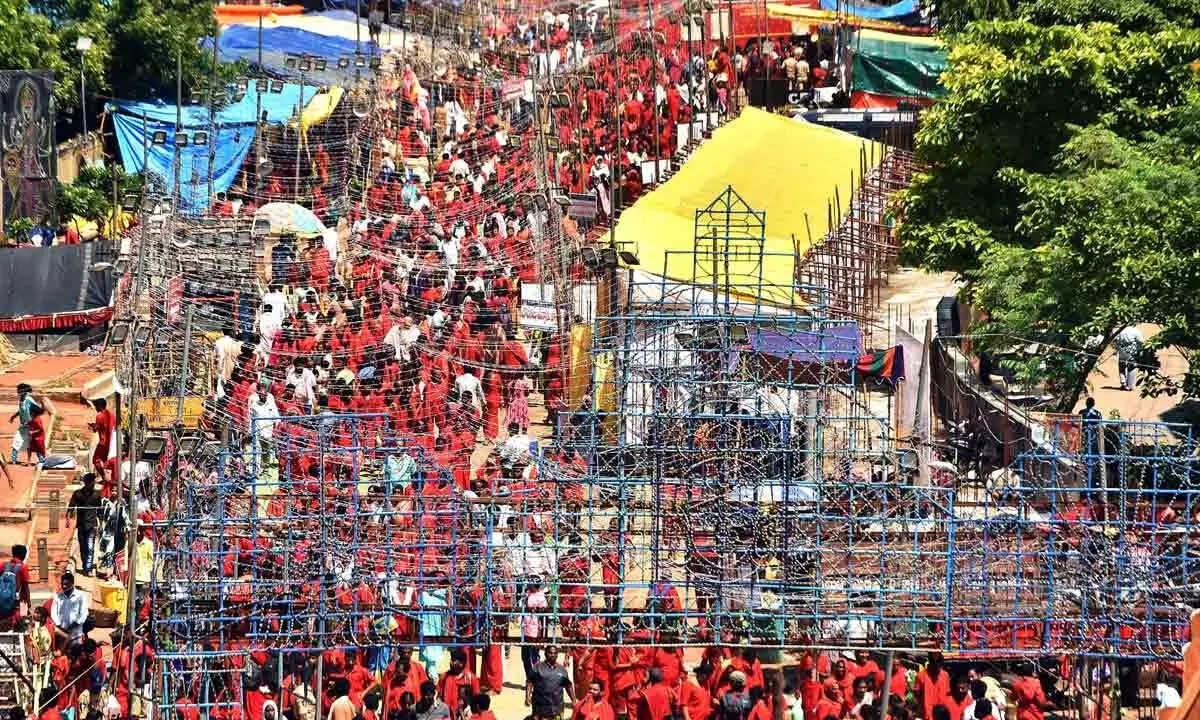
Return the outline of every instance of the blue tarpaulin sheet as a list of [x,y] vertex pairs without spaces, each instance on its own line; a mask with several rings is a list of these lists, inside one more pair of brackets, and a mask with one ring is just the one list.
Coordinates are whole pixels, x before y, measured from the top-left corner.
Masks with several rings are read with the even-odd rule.
[[[218,111],[210,123],[208,107],[187,105],[181,109],[182,130],[190,135],[201,130],[211,133],[208,146],[188,145],[180,149],[178,174],[180,179],[180,210],[187,213],[204,211],[209,201],[210,151],[213,155],[211,172],[213,192],[223,192],[232,185],[253,143],[256,112],[266,112],[266,123],[283,124],[318,93],[318,87],[285,83],[280,93],[265,92],[260,95],[252,83],[241,100]],[[126,172],[139,173],[144,169],[172,194],[175,188],[175,140],[177,108],[173,104],[115,101],[114,127]],[[152,139],[156,131],[166,132],[166,143],[154,146]]]
[[[321,34],[289,26],[263,28],[261,54],[259,47],[259,27],[255,25],[230,25],[221,31],[218,42],[219,58],[226,61],[243,60],[288,77],[301,77],[299,69],[289,69],[286,64],[287,56],[310,56],[327,60],[327,70],[323,72],[312,71],[304,73],[304,77],[323,84],[344,84],[338,81],[353,75],[353,59],[358,49],[363,56],[379,56],[379,47],[368,40],[364,23],[362,41]],[[351,61],[349,71],[337,70],[337,61],[344,57]],[[204,44],[211,49],[213,41],[209,37]]]
[[918,12],[918,0],[903,0],[887,6],[877,6],[857,5],[836,0],[821,0],[821,9],[828,11],[834,11],[867,19],[882,20],[890,20],[912,15]]
[[[297,107],[307,105],[318,92],[320,87],[312,85],[301,86],[295,83],[283,83],[281,92],[277,93],[268,90],[260,94],[255,83],[251,83],[241,100],[225,107],[217,112],[216,120],[218,124],[254,123],[256,112],[263,111],[267,113],[266,123],[282,124],[295,115]],[[160,102],[138,102],[115,100],[113,104],[118,112],[135,116],[140,119],[144,113],[148,120],[173,124],[176,120],[176,105]],[[185,105],[181,110],[183,128],[188,129],[207,129],[209,122],[208,107],[203,105]]]
[[[216,125],[209,139],[210,147],[191,144],[179,149],[179,209],[186,213],[201,213],[209,204],[209,175],[213,192],[223,192],[232,185],[253,143],[255,127],[252,123]],[[168,192],[173,194],[175,189],[175,122],[161,122],[117,112],[114,116],[114,127],[126,172],[137,173],[144,169]],[[155,131],[165,131],[167,140],[159,146],[152,143]],[[210,170],[210,151],[213,156]]]

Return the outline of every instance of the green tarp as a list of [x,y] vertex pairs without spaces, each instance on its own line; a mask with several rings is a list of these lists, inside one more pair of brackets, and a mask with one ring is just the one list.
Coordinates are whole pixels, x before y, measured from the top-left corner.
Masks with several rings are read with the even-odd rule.
[[939,76],[947,67],[947,54],[944,46],[932,38],[907,36],[870,30],[859,30],[850,44],[853,62],[851,81],[853,90],[885,95],[934,98],[944,95],[944,89],[939,82]]

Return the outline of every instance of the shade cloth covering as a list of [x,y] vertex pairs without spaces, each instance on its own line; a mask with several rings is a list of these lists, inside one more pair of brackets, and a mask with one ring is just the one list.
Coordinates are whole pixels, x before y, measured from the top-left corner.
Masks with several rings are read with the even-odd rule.
[[861,29],[855,33],[850,45],[853,60],[851,82],[853,90],[885,95],[931,98],[943,95],[945,91],[940,82],[940,76],[948,67],[946,48],[936,38],[911,36],[866,29]]

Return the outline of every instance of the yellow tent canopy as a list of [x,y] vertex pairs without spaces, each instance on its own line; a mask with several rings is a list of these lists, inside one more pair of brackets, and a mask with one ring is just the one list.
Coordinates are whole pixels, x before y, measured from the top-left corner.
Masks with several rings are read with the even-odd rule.
[[943,45],[941,39],[933,36],[921,36],[909,34],[889,32],[864,26],[857,34],[857,40],[874,40],[884,42],[900,43],[912,46],[927,47],[939,47]]
[[886,31],[913,32],[910,27],[897,23],[864,18],[857,16],[814,8],[787,5],[780,3],[767,3],[767,12],[769,17],[786,17],[806,22],[812,25],[823,24],[832,24],[843,22],[852,26]]
[[[712,246],[712,240],[697,241],[697,210],[706,208],[730,188],[749,206],[730,216],[730,227],[722,226],[719,215],[707,215],[701,232],[707,237],[727,235],[740,237],[720,259],[722,286],[726,277],[735,294],[757,296],[763,303],[792,307],[806,304],[795,291],[794,279],[797,256],[805,254],[813,242],[819,242],[828,230],[828,210],[837,190],[845,206],[850,198],[852,177],[856,176],[871,143],[848,133],[749,108],[706,141],[668,181],[637,201],[620,216],[616,230],[616,241],[634,247],[640,259],[641,269],[680,282],[704,285],[713,278],[713,262],[699,255]],[[762,233],[764,259],[743,251]],[[765,214],[765,232],[753,226]]]

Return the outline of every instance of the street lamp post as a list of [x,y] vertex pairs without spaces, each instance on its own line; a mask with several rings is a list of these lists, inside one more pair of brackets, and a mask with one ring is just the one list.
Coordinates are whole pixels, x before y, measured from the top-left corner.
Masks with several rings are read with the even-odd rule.
[[76,41],[76,49],[80,54],[80,99],[82,130],[82,136],[85,143],[87,142],[87,121],[86,98],[86,87],[84,57],[88,51],[92,48],[93,42],[92,38],[80,35]]

